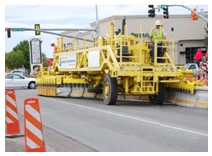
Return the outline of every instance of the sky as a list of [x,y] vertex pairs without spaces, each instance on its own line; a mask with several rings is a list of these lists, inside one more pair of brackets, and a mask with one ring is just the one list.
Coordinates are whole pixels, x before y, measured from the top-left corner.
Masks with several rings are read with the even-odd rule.
[[[40,28],[91,28],[89,24],[96,21],[96,5],[59,5],[5,5],[5,28],[30,28],[34,29],[34,24],[40,24]],[[10,52],[20,41],[24,40],[28,40],[34,38],[40,38],[42,41],[42,52],[46,54],[47,57],[52,57],[52,49],[50,46],[51,41],[55,42],[58,36],[49,34],[42,33],[38,36],[36,36],[34,31],[27,31],[23,32],[11,32],[11,38],[7,38],[7,34],[5,31],[5,52]],[[98,13],[98,18],[99,20],[115,15],[148,15],[148,4],[142,4],[135,5],[137,4],[127,5],[97,5]],[[190,11],[184,8],[176,6],[177,7],[169,7],[169,15],[176,14],[190,14]],[[192,9],[197,6],[198,6],[199,10],[202,9],[205,11],[208,11],[208,5],[185,5]],[[163,14],[163,9],[159,12],[156,11],[157,16]],[[61,33],[61,31],[53,31],[56,33]],[[161,4],[155,3],[155,7]]]
[[[23,28],[34,28],[34,24],[40,24],[41,28],[90,28],[89,24],[96,21],[95,4],[98,8],[98,18],[99,20],[115,15],[148,15],[148,5],[151,4],[157,5],[166,4],[170,5],[177,4],[185,5],[191,8],[198,6],[198,9],[204,9],[204,11],[208,11],[208,2],[206,0],[196,1],[195,0],[188,2],[180,0],[176,1],[167,1],[161,0],[159,4],[158,1],[148,0],[148,2],[140,0],[129,0],[113,1],[112,3],[108,1],[86,0],[79,0],[75,1],[71,0],[67,1],[62,0],[56,1],[51,1],[51,6],[49,1],[43,1],[39,0],[35,1],[28,1],[20,0],[16,1],[12,0],[3,1],[4,5],[0,5],[1,15],[0,13],[1,21],[5,21],[5,24],[0,25],[4,31],[4,35],[1,35],[3,43],[2,46],[5,52],[9,52],[19,43],[24,40],[28,40],[34,38],[40,38],[42,41],[42,50],[48,57],[52,57],[52,49],[50,46],[50,42],[52,41],[56,42],[58,36],[41,33],[43,34],[36,37],[34,32],[27,31],[25,32],[11,32],[11,38],[7,38],[7,33],[5,32],[5,28],[12,28],[16,27]],[[184,8],[175,6],[177,7],[169,7],[169,15],[176,14],[190,14],[190,11]],[[4,107],[4,98],[2,98],[2,110],[1,114],[5,114]],[[4,52],[1,52],[2,56],[0,57],[3,61],[0,62],[3,63],[5,59]],[[1,67],[0,71],[4,71],[4,63]],[[4,93],[4,88],[2,86],[2,97]],[[6,148],[2,144],[2,152]],[[1,127],[5,127],[4,122],[0,122],[2,123]],[[162,11],[160,12],[156,12],[156,14],[161,15]],[[4,140],[4,135],[3,137],[4,132],[1,132]],[[208,119],[210,115],[212,113],[208,113]],[[207,132],[211,132],[209,128]],[[211,95],[209,90],[208,92],[210,96]],[[209,144],[210,146],[210,139]]]

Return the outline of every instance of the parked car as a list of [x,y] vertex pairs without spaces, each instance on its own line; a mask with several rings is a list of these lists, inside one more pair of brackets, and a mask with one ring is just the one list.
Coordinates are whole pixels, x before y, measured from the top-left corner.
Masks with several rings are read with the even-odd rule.
[[22,75],[14,73],[8,73],[6,74],[5,75],[5,88],[22,88],[35,89],[36,87],[36,79],[34,78],[28,78]]
[[199,67],[197,63],[186,63],[188,64],[184,64],[186,65],[184,66],[186,70],[193,70],[194,72],[194,77],[196,75],[205,74],[205,72]]
[[21,71],[24,75],[26,72],[25,68],[18,68],[18,71]]
[[23,76],[24,76],[24,73],[22,71],[18,70],[13,70],[9,73],[13,73],[16,74],[14,73],[19,74]]

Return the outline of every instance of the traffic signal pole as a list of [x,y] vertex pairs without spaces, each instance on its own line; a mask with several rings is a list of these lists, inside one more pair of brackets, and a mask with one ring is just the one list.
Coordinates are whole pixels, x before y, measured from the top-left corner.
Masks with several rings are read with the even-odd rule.
[[203,16],[197,12],[194,11],[188,7],[183,5],[168,5],[168,7],[177,6],[179,6],[185,8],[189,10],[195,14],[207,23],[208,23],[208,19]]
[[[49,32],[50,31],[66,31],[64,30],[69,31],[96,31],[96,29],[42,29],[38,30],[38,29],[27,28],[23,28],[25,32],[26,31],[38,31],[49,34],[60,36],[70,38],[74,38],[80,40],[84,40],[89,42],[93,42],[93,40],[86,39],[78,37],[67,35],[59,33]],[[20,28],[5,28],[5,31],[7,31],[7,29],[10,29],[12,32],[12,29],[18,29]]]

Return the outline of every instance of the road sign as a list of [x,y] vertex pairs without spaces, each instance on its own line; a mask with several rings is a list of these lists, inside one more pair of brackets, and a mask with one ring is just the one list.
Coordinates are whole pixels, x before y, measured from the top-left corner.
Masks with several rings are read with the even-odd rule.
[[164,4],[159,7],[162,9],[168,7],[168,5]]
[[203,17],[204,15],[204,9],[200,9],[200,13]]
[[158,12],[160,12],[160,5],[157,5]]
[[24,28],[12,28],[10,29],[14,32],[21,32],[25,31]]

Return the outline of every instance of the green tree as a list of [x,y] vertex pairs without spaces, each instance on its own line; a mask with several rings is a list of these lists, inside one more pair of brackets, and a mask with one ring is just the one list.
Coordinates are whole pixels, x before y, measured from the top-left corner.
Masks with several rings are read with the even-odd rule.
[[[30,52],[29,47],[29,42],[28,40],[24,40],[22,41],[14,47],[13,46],[13,50],[11,52],[5,53],[5,65],[10,69],[12,69],[22,67],[22,65],[24,65],[26,69],[30,69],[30,57],[29,50]],[[42,53],[42,57],[43,65],[45,68],[47,65],[46,60],[47,62],[47,58],[45,54],[46,53]]]
[[47,58],[45,54],[46,53],[42,53],[42,57],[43,67],[47,67],[48,66],[47,63]]
[[25,62],[24,55],[23,51],[19,50],[15,51],[13,51],[9,53],[6,53],[5,58],[5,64],[9,69],[13,69],[18,67],[22,67],[20,66],[24,63],[22,62]]
[[207,49],[208,49],[208,24],[207,27],[205,29],[206,35],[204,41],[204,43]]
[[30,61],[29,48],[29,44],[28,40],[24,40],[22,41],[14,47],[13,46],[13,50],[11,51],[15,51],[19,50],[23,52],[24,56],[23,55],[24,61],[17,67],[22,67],[20,66],[24,65],[26,69],[30,69]]

